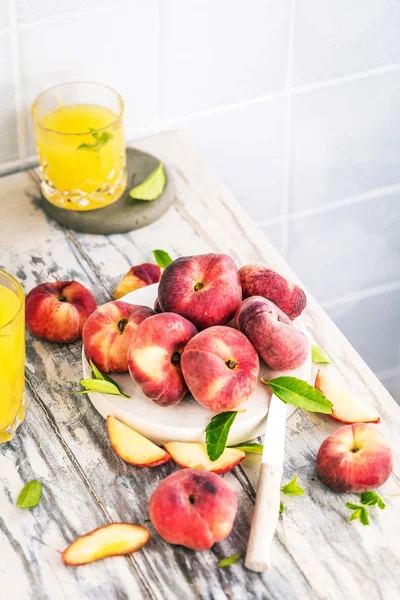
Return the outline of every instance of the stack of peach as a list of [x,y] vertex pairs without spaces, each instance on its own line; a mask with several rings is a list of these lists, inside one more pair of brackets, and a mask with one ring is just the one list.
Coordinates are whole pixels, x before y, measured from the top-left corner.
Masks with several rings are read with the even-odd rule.
[[[104,373],[129,371],[132,378],[141,388],[145,395],[159,405],[166,407],[175,406],[189,392],[203,406],[216,412],[234,409],[247,400],[256,387],[259,371],[259,355],[271,368],[281,370],[296,369],[306,360],[309,346],[306,337],[291,322],[304,308],[306,299],[302,290],[269,269],[250,265],[238,270],[231,257],[221,254],[207,254],[179,258],[167,266],[161,276],[155,310],[119,301],[107,303],[95,311],[88,319],[83,328],[83,339],[86,356]],[[129,273],[117,289],[116,296],[134,287],[140,268],[136,267],[136,274]],[[226,325],[234,318],[240,331]]]

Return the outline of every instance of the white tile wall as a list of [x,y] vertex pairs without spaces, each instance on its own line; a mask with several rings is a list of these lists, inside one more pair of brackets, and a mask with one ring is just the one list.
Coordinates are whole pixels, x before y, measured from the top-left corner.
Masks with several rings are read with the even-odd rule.
[[25,153],[34,154],[29,115],[30,103],[41,90],[61,82],[86,79],[109,83],[122,93],[126,103],[126,129],[129,139],[162,130],[179,127],[215,172],[224,181],[330,311],[341,328],[400,400],[399,322],[400,254],[399,234],[400,178],[400,37],[400,4],[392,0],[339,0],[329,3],[318,0],[249,0],[245,3],[238,0],[82,0],[1,0],[0,5],[0,173],[25,165]]
[[400,40],[399,36],[400,4],[393,0],[338,0],[331,2],[318,0],[296,1],[296,20],[294,49],[296,57],[296,62],[294,79],[296,84],[308,84],[395,63],[400,61]]
[[216,106],[240,101],[281,89],[285,86],[288,49],[289,15],[292,0],[248,0],[244,2],[229,0],[171,0],[161,3],[160,56],[160,109],[162,117],[169,118],[193,113]]

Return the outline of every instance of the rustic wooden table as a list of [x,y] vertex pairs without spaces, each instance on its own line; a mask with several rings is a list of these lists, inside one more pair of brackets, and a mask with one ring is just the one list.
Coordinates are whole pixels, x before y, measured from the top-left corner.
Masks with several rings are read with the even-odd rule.
[[[239,495],[240,507],[231,536],[208,552],[198,553],[165,544],[155,533],[146,547],[129,558],[115,558],[79,568],[67,568],[61,563],[60,552],[77,536],[110,521],[145,522],[149,497],[159,481],[177,468],[170,462],[153,470],[131,467],[117,457],[109,444],[104,422],[85,396],[70,396],[81,377],[81,343],[61,346],[40,341],[27,335],[26,392],[31,406],[26,420],[13,442],[0,446],[0,598],[5,600],[78,599],[211,599],[216,600],[342,598],[354,600],[364,598],[393,600],[400,597],[400,497],[388,496],[386,511],[374,510],[370,527],[346,520],[350,514],[344,503],[357,497],[333,494],[316,479],[315,458],[320,442],[338,426],[326,417],[297,411],[288,419],[284,481],[298,474],[307,495],[284,498],[286,509],[278,524],[273,550],[274,569],[262,575],[247,571],[242,562],[224,570],[216,567],[218,559],[238,553],[245,554],[257,478],[257,457],[250,457],[226,477]],[[37,182],[33,173],[21,173],[0,179],[0,265],[18,277],[27,291],[43,281],[76,279],[92,290],[99,304],[111,299],[115,285],[130,266],[151,259],[152,248],[163,248],[175,256],[213,251],[229,253],[238,264],[263,263],[295,279],[287,265],[231,195],[176,134],[166,134],[140,141],[137,146],[158,156],[170,165],[176,177],[177,196],[175,205],[158,222],[130,234],[105,237],[73,233],[46,219],[38,203]],[[326,349],[347,383],[369,403],[375,405],[382,417],[380,428],[393,446],[396,467],[400,464],[400,409],[310,294],[303,320],[317,343]],[[16,509],[15,500],[23,484],[35,477],[45,484],[41,504],[33,510]],[[399,475],[393,475],[381,491],[384,495],[400,493]]]

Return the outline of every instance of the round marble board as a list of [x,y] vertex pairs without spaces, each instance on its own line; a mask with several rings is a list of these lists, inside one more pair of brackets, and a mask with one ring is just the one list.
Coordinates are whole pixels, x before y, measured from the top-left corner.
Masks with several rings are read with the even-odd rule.
[[[119,384],[123,392],[131,396],[129,400],[119,396],[100,393],[89,393],[89,397],[96,410],[105,418],[110,415],[119,419],[146,437],[156,442],[176,441],[197,442],[205,442],[204,430],[215,413],[201,406],[189,394],[175,407],[161,407],[145,396],[138,385],[131,379],[129,373],[115,374],[110,373],[111,377]],[[228,444],[235,444],[250,440],[264,434],[266,418],[271,392],[269,387],[261,383],[261,377],[268,380],[281,375],[290,375],[308,381],[311,373],[311,349],[306,361],[298,370],[281,372],[274,371],[261,362],[259,382],[254,392],[245,403],[241,404],[238,410],[246,410],[246,412],[238,414],[231,428],[228,440]],[[157,295],[158,283],[134,291],[121,298],[125,302],[153,307]],[[82,357],[84,378],[91,378],[91,369],[83,350]],[[297,319],[294,324],[306,334],[303,324]],[[297,408],[288,405],[288,418]]]

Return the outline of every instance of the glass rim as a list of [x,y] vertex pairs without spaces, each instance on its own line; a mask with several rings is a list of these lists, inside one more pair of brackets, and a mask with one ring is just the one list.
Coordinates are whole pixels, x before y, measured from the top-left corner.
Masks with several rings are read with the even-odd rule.
[[20,282],[14,277],[6,271],[0,268],[0,274],[4,275],[8,278],[15,283],[20,293],[20,298],[18,298],[20,301],[20,305],[16,313],[10,320],[0,327],[0,331],[12,324],[17,318],[20,314],[23,307],[24,306],[25,294],[24,290]]
[[[122,96],[114,89],[110,86],[101,83],[90,81],[76,81],[74,82],[69,82],[58,84],[46,89],[37,96],[32,104],[31,113],[34,124],[43,130],[60,135],[73,136],[86,135],[94,133],[99,133],[118,123],[122,119],[124,112],[124,102]],[[106,126],[97,129],[93,129],[93,131],[73,133],[74,132],[62,132],[45,126],[37,119],[35,110],[38,102],[44,95],[58,88],[74,85],[83,85],[93,85],[101,87],[110,91],[116,95],[120,105],[120,112],[116,119]]]

